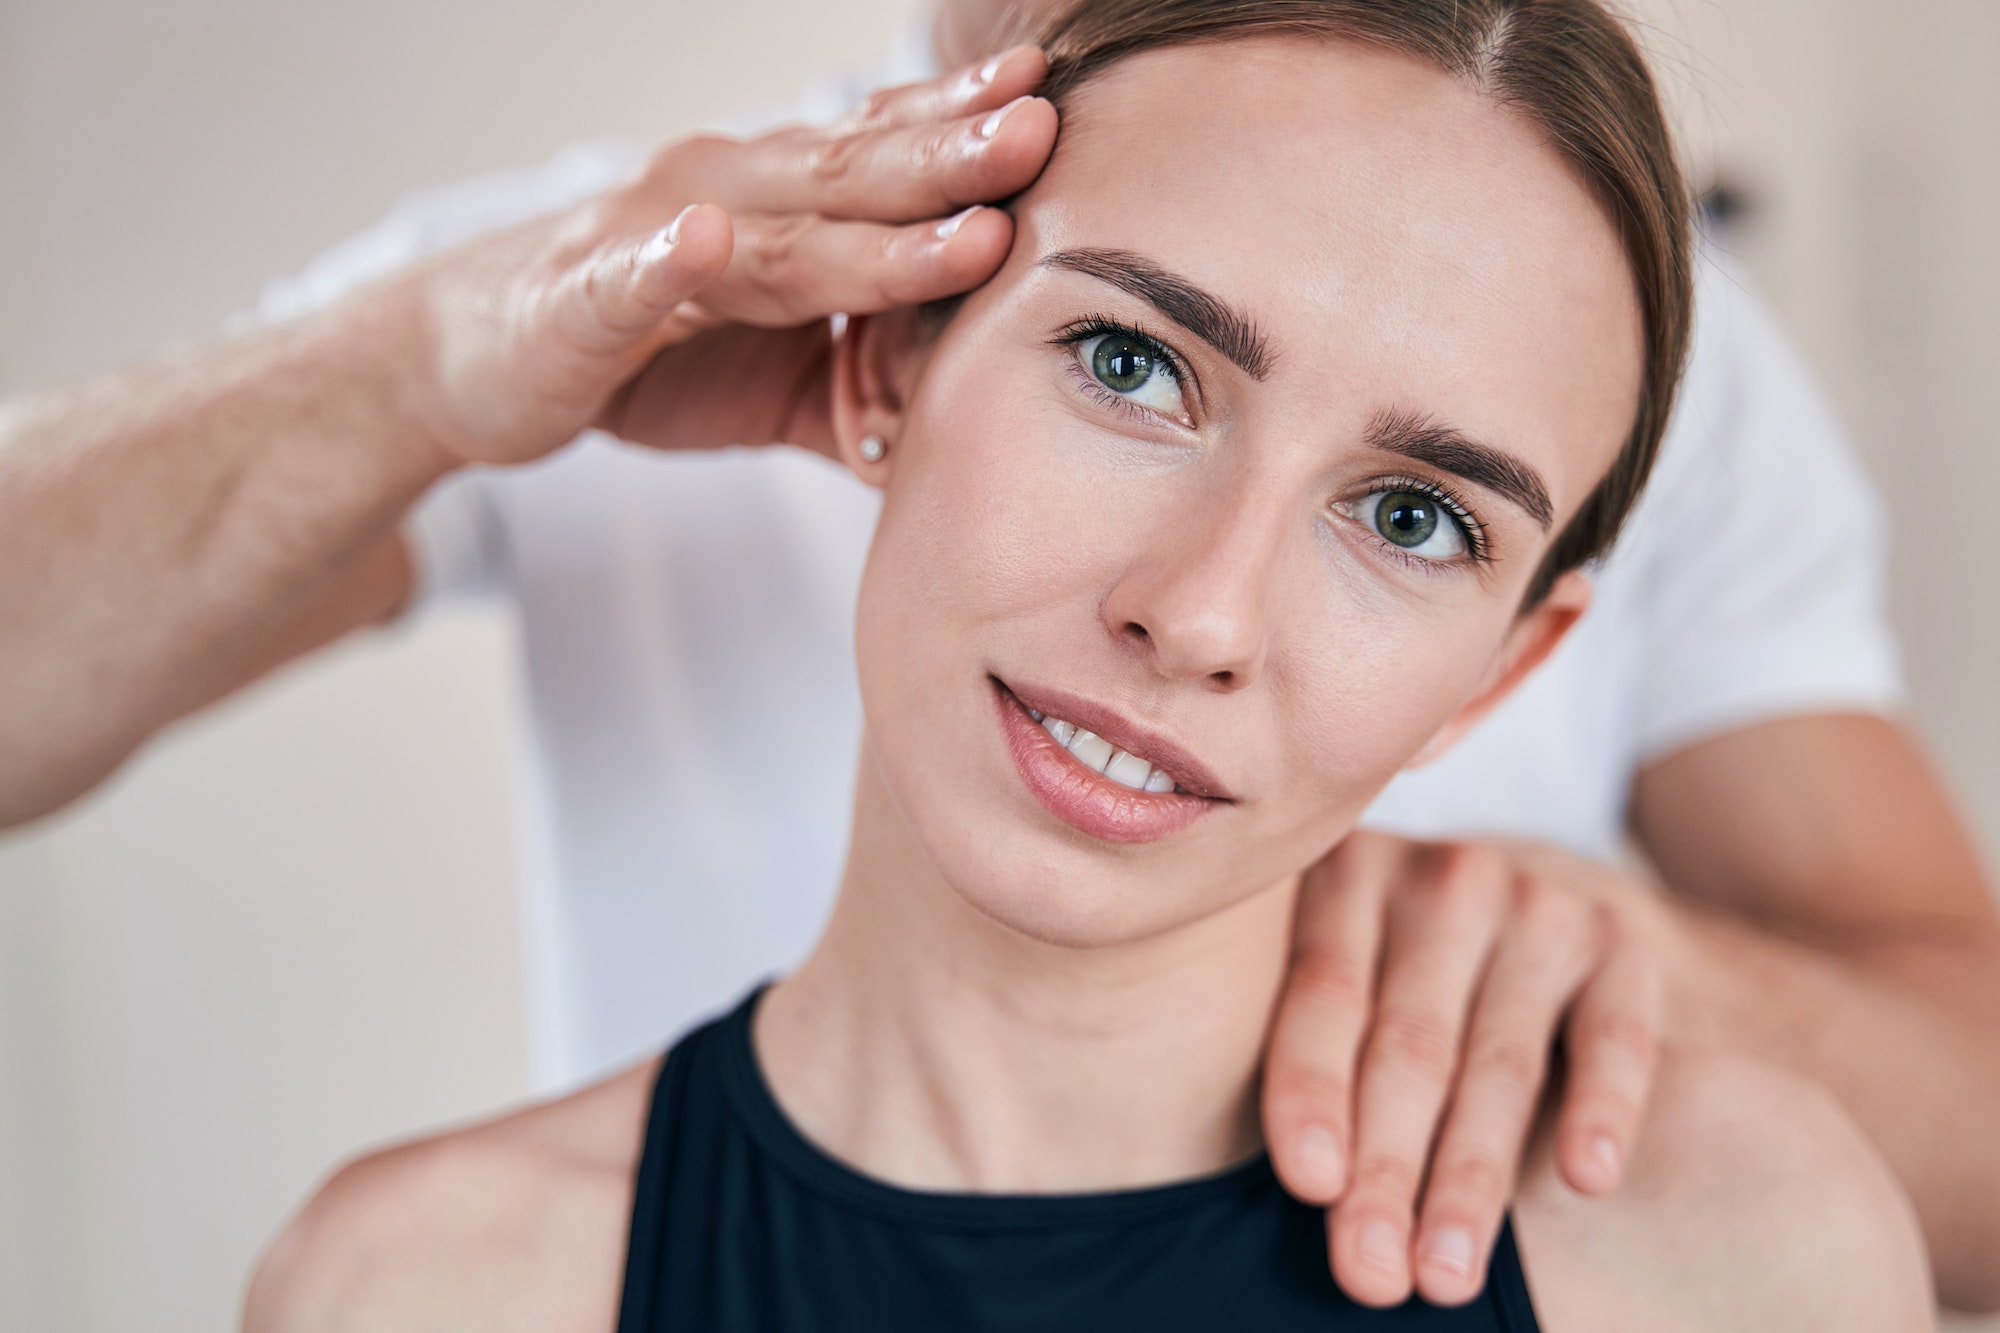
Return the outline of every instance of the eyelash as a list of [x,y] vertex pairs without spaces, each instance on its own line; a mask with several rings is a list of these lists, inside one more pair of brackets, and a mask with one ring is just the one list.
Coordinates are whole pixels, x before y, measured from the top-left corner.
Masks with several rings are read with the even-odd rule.
[[[1157,357],[1162,369],[1185,391],[1196,383],[1184,359],[1170,346],[1132,324],[1103,315],[1090,315],[1064,326],[1049,341],[1049,345],[1071,348],[1100,335],[1114,335],[1130,338],[1146,345]],[[1084,369],[1072,354],[1069,365],[1079,385],[1108,408],[1126,413],[1140,419],[1160,420],[1162,415],[1113,391]]]
[[[1484,526],[1461,497],[1444,483],[1407,475],[1391,475],[1368,482],[1363,496],[1387,492],[1408,492],[1432,499],[1444,508],[1465,539],[1467,560],[1477,564],[1491,563],[1493,559]],[[1364,527],[1367,536],[1387,553],[1408,565],[1420,568],[1426,575],[1450,570],[1455,561],[1428,560],[1413,555],[1383,538],[1371,527]]]

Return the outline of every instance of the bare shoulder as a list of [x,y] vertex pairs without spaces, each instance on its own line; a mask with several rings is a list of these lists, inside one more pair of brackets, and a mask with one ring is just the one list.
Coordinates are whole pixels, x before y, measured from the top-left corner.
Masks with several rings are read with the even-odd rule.
[[245,1300],[244,1333],[319,1333],[471,1330],[603,1333],[615,1323],[631,1196],[651,1088],[659,1065],[655,1060],[568,1097],[484,1123],[368,1154],[338,1169],[295,1216],[260,1262]]
[[1846,1333],[1914,1333],[1932,1328],[1935,1318],[1927,1260],[1913,1211],[1885,1163],[1831,1094],[1808,1080],[1741,1056],[1669,1055],[1662,1062],[1655,1098],[1625,1183],[1609,1198],[1589,1200],[1570,1192],[1556,1176],[1544,1141],[1536,1143],[1513,1215],[1537,1316],[1547,1333],[1578,1333],[1613,1328],[1636,1333]]

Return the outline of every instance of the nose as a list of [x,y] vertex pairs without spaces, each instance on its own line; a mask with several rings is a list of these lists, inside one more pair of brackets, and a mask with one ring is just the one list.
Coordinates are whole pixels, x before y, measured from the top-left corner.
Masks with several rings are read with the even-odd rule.
[[1127,649],[1148,659],[1152,669],[1170,680],[1202,681],[1216,690],[1239,691],[1254,683],[1263,669],[1269,648],[1270,613],[1280,554],[1291,529],[1294,510],[1275,497],[1243,490],[1218,488],[1156,526],[1147,544],[1117,580],[1104,603],[1105,626]]

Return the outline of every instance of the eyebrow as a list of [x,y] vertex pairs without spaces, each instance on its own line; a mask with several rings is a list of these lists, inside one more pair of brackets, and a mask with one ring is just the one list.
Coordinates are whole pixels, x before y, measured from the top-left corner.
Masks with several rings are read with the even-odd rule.
[[1507,498],[1527,512],[1545,532],[1551,526],[1553,511],[1545,484],[1535,470],[1509,453],[1466,437],[1453,428],[1418,414],[1394,412],[1378,415],[1368,429],[1367,440],[1371,447],[1421,461],[1456,475]]
[[1079,248],[1056,251],[1040,260],[1041,267],[1062,269],[1101,280],[1153,305],[1158,311],[1197,336],[1258,381],[1266,379],[1273,363],[1272,350],[1252,319],[1210,293],[1137,253],[1116,249]]

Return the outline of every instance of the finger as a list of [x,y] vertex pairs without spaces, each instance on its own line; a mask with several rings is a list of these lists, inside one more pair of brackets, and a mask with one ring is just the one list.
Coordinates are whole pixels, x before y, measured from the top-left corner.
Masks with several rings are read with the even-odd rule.
[[649,348],[659,327],[682,305],[726,270],[732,253],[733,233],[729,217],[713,206],[697,205],[685,209],[670,226],[644,238],[621,240],[602,247],[563,276],[548,293],[543,313],[551,330],[571,348],[589,358],[624,359],[637,350]]
[[1607,926],[1612,939],[1598,968],[1582,988],[1563,1034],[1570,1068],[1557,1124],[1557,1162],[1564,1180],[1584,1194],[1604,1194],[1617,1186],[1638,1134],[1656,1070],[1663,1027],[1664,985],[1656,955],[1635,935],[1624,931],[1615,919]]
[[1471,1300],[1482,1290],[1488,1257],[1510,1197],[1547,1074],[1550,1052],[1569,1002],[1588,975],[1596,946],[1593,904],[1532,877],[1516,882],[1511,913],[1473,1007],[1460,1075],[1426,1181],[1415,1248],[1416,1288],[1432,1304],[1455,1305]]
[[1040,172],[1055,144],[1057,115],[1046,100],[1024,95],[1001,106],[947,119],[887,127],[859,126],[784,131],[743,145],[697,139],[667,152],[684,154],[687,178],[701,183],[701,193],[730,205],[732,213],[810,213],[839,218],[904,223],[947,215],[971,204],[997,201],[1023,190]]
[[650,363],[611,398],[596,424],[630,442],[680,450],[778,443],[793,444],[833,456],[835,451],[829,416],[831,339],[827,320],[791,328],[764,329],[731,322],[682,343]]
[[921,303],[966,291],[988,278],[1005,258],[1012,238],[1012,219],[1002,210],[980,207],[944,220],[899,227],[805,217],[738,218],[736,252],[728,271],[703,294],[703,304],[724,317],[769,327],[797,325],[838,312],[864,314]]
[[1047,57],[1037,46],[1016,46],[933,79],[876,90],[842,123],[849,128],[878,128],[926,123],[996,108],[1034,90],[1047,74]]
[[1435,848],[1423,877],[1392,889],[1376,1010],[1360,1065],[1353,1172],[1349,1188],[1333,1212],[1328,1235],[1336,1278],[1352,1297],[1367,1304],[1395,1304],[1407,1298],[1412,1285],[1409,1257],[1414,1206],[1439,1120],[1457,1071],[1460,1044],[1469,1005],[1500,929],[1510,876],[1500,857],[1481,847]]
[[1274,1020],[1263,1079],[1262,1118],[1272,1160],[1286,1188],[1301,1200],[1325,1205],[1337,1197],[1346,1184],[1347,1147],[1352,1141],[1352,1093],[1356,1062],[1372,1011],[1385,891],[1402,867],[1405,842],[1356,832],[1307,873],[1300,887],[1289,970]]

